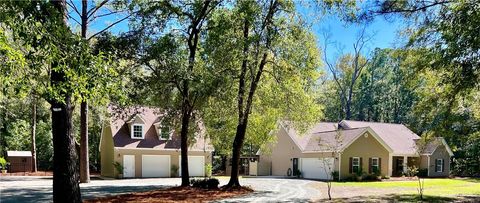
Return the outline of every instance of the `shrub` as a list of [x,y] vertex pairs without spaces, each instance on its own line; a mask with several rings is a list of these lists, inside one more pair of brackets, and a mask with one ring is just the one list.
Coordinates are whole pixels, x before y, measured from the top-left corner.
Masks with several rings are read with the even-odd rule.
[[7,161],[2,157],[0,157],[0,165],[2,169],[2,170],[6,170]]
[[205,174],[207,177],[211,177],[212,175],[212,165],[211,164],[207,164],[206,166],[205,164]]
[[203,179],[191,179],[190,182],[191,186],[193,187],[207,189],[218,189],[219,181],[218,179],[214,178],[207,178]]
[[381,179],[390,179],[390,177],[388,176],[383,175],[382,174]]
[[171,172],[173,175],[174,176],[178,176],[178,171],[179,167],[177,165],[173,164],[172,166],[171,164]]
[[380,180],[378,175],[377,175],[374,173],[369,173],[371,174],[364,173],[363,175],[362,173],[361,180],[364,181],[376,181]]
[[409,177],[415,177],[413,176],[417,175],[418,171],[418,168],[415,166],[410,166],[412,167],[407,167],[407,171],[403,174],[406,176]]
[[123,169],[124,171],[123,165],[118,162],[117,162],[113,163],[113,164],[119,175],[121,175],[119,174],[123,175]]
[[331,174],[333,180],[338,180],[339,178],[339,172],[337,171],[332,171]]
[[342,179],[345,181],[349,181],[356,182],[361,180],[361,176],[360,178],[356,173],[352,173],[354,174],[351,174],[348,176]]
[[428,175],[428,169],[426,168],[422,168],[424,169],[419,169],[417,175],[419,177],[427,177]]

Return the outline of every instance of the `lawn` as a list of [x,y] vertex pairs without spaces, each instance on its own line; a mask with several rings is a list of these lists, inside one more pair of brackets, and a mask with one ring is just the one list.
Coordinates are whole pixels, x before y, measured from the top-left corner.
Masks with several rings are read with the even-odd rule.
[[[455,179],[424,179],[424,195],[429,196],[443,196],[441,197],[450,196],[473,195],[480,195],[480,179],[461,179],[457,178]],[[393,181],[371,182],[335,182],[333,187],[338,186],[349,187],[366,188],[384,190],[382,189],[388,190],[393,189],[398,191],[397,195],[398,194],[417,194],[418,180],[414,180],[410,181]]]

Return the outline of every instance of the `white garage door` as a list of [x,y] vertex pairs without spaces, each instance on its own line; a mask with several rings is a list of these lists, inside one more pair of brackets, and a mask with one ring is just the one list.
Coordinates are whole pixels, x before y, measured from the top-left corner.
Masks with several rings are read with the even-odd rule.
[[[206,174],[204,173],[205,167],[205,161],[204,156],[188,156],[188,166],[189,176],[194,177],[194,176],[199,177],[203,176]],[[179,156],[179,173],[181,176],[181,156]]]
[[142,155],[142,177],[170,177],[170,155]]
[[325,180],[328,179],[332,179],[331,174],[332,171],[334,167],[334,158],[300,158],[302,175],[304,178],[311,179],[321,179]]

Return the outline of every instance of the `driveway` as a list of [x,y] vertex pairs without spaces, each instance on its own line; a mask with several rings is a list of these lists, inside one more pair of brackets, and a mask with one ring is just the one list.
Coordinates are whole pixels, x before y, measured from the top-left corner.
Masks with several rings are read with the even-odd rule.
[[[314,187],[324,183],[308,180],[292,179],[270,178],[242,178],[240,181],[243,185],[252,187],[255,191],[254,193],[244,196],[238,198],[222,200],[217,202],[276,202],[280,201],[301,202],[305,202],[322,197],[318,188]],[[50,202],[52,198],[52,177],[40,177],[4,176],[0,178],[0,203],[21,202]],[[182,181],[178,178],[162,178],[140,179],[104,180],[94,178],[90,183],[84,184],[80,184],[82,196],[83,199],[89,199],[109,195],[166,188],[174,186],[178,186]],[[220,183],[222,186],[228,182],[228,177],[219,177]]]

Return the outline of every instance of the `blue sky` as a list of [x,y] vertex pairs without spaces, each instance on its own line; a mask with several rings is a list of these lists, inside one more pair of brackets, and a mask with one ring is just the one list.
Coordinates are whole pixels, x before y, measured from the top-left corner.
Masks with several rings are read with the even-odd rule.
[[[307,22],[313,25],[312,30],[317,37],[317,43],[320,49],[323,51],[324,43],[324,33],[329,33],[330,37],[329,42],[334,44],[328,44],[327,57],[331,60],[335,60],[339,55],[353,52],[353,44],[357,38],[359,32],[363,27],[364,25],[353,24],[342,21],[337,16],[331,15],[322,16],[319,20],[313,9],[304,7],[297,2],[297,10],[305,17]],[[366,27],[366,33],[372,37],[363,53],[363,54],[368,55],[375,47],[383,48],[394,47],[398,45],[400,41],[396,33],[403,28],[403,23],[399,20],[391,19],[387,21],[382,17],[378,17]],[[94,22],[90,27],[89,33],[94,33],[123,17],[123,15],[110,15],[112,16],[103,17]],[[120,33],[128,30],[128,21],[124,21],[108,30],[114,33]],[[69,20],[72,26],[74,31],[78,31],[79,27],[73,20]],[[71,16],[79,20],[75,12],[71,12]],[[78,8],[80,8],[80,1],[74,1]],[[100,12],[107,12],[106,9]]]

